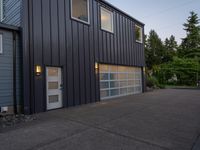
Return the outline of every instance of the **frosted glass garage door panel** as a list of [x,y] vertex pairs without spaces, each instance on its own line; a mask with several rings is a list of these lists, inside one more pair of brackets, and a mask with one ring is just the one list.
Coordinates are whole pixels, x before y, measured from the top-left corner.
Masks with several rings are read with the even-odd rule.
[[117,97],[134,94],[141,93],[142,91],[142,72],[141,68],[133,67],[120,66],[112,65],[100,65],[99,68],[100,72],[99,77],[100,75],[100,91],[101,99],[106,99],[110,98]]

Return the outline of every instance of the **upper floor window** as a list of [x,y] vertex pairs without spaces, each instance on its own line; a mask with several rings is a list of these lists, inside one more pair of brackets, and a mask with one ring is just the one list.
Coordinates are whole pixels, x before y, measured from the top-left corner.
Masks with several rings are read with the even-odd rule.
[[71,0],[71,14],[72,18],[85,23],[89,24],[89,0]]
[[142,27],[141,27],[137,25],[135,25],[135,32],[136,42],[142,43],[143,41],[143,36]]
[[0,54],[4,53],[3,52],[3,36],[4,35],[0,34]]
[[4,11],[3,8],[4,10],[3,4],[3,0],[0,0],[0,22],[2,22],[4,18]]
[[113,12],[110,11],[102,7],[101,8],[101,29],[105,30],[106,31],[112,32],[113,34]]

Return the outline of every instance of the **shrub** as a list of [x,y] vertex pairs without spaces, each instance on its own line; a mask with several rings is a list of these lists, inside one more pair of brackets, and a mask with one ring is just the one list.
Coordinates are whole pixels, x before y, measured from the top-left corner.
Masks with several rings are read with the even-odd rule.
[[153,76],[154,76],[158,79],[159,83],[167,85],[183,85],[192,86],[196,85],[197,79],[198,74],[200,74],[200,67],[199,62],[195,59],[173,58],[175,59],[171,62],[170,62],[156,66],[153,67]]
[[159,83],[157,79],[154,77],[151,76],[147,77],[147,87],[154,88],[159,87]]

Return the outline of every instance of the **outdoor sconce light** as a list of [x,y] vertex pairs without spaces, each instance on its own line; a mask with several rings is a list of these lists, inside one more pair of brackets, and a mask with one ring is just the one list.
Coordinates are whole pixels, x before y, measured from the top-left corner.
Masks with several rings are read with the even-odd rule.
[[36,65],[35,70],[36,75],[39,76],[42,74],[42,67],[40,65]]
[[99,69],[99,65],[96,61],[95,65],[95,69],[98,70]]
[[146,67],[143,67],[143,72],[146,73]]

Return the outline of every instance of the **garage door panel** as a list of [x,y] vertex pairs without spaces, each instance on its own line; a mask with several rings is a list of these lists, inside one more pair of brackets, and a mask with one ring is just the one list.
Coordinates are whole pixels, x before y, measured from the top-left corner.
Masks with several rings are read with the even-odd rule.
[[102,98],[105,98],[110,96],[109,92],[110,94],[110,90],[101,90],[101,92],[100,93]]
[[100,73],[100,78],[101,82],[103,80],[109,80],[109,74],[107,73]]
[[127,93],[127,88],[121,88],[120,91],[120,95],[126,95]]
[[128,85],[128,81],[120,81],[120,87],[127,87]]
[[110,98],[117,97],[134,94],[141,93],[142,91],[142,72],[141,68],[131,67],[122,66],[110,65],[100,65],[100,87],[101,99],[105,99]]
[[118,74],[116,73],[110,73],[110,77],[109,75],[110,78],[108,79],[113,80],[118,80]]
[[100,82],[100,89],[108,89],[109,87],[109,81],[102,81],[104,82]]
[[135,80],[129,80],[128,82],[128,86],[134,86],[135,84]]
[[128,77],[127,78],[128,74],[126,73],[119,73],[118,76],[119,76],[118,79],[121,80],[127,79]]
[[135,76],[135,74],[133,73],[129,73],[128,75],[128,79],[130,79],[134,80]]
[[134,94],[134,87],[129,87],[128,90],[129,95],[130,94]]
[[119,91],[120,93],[119,89],[111,89],[110,92],[110,96],[115,96],[119,95]]

